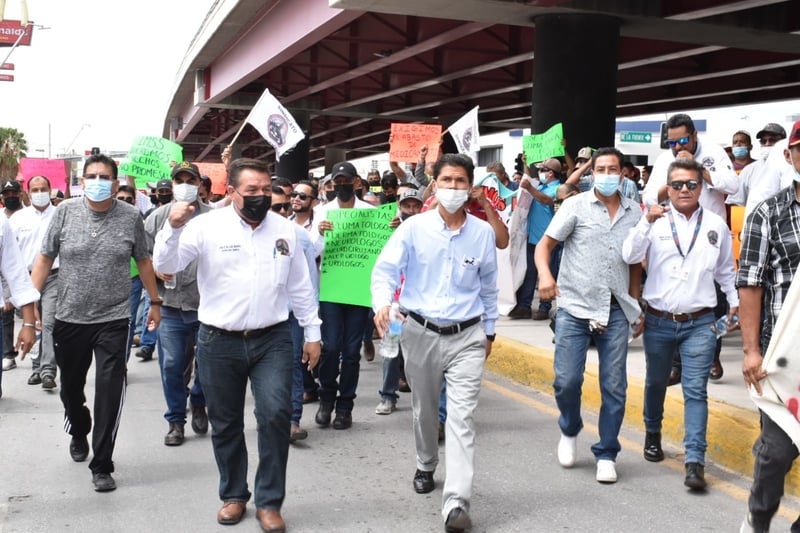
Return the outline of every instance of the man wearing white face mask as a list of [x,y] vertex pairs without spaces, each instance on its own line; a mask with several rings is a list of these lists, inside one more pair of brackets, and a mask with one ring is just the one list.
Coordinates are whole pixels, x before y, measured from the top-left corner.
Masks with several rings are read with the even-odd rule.
[[447,533],[463,532],[470,527],[469,511],[472,491],[475,427],[474,417],[485,359],[490,355],[498,312],[497,262],[494,232],[489,224],[467,213],[465,208],[473,181],[474,166],[470,158],[460,154],[444,154],[434,166],[434,181],[438,207],[404,221],[387,242],[374,267],[371,286],[376,327],[382,336],[388,329],[391,304],[402,274],[406,277],[399,299],[401,312],[407,316],[400,340],[402,350],[406,357],[405,372],[411,388],[417,468],[412,482],[416,493],[425,494],[434,490],[434,471],[438,463],[438,407],[442,381],[446,381],[447,411],[445,448],[446,468],[442,512]]
[[[164,416],[170,426],[163,442],[167,446],[180,446],[184,440],[184,428],[186,421],[186,406],[187,386],[184,376],[191,376],[197,335],[200,324],[198,317],[199,295],[196,278],[197,264],[196,259],[179,273],[164,273],[156,271],[156,276],[159,280],[159,294],[163,300],[161,325],[158,332],[158,358],[162,381],[162,386],[167,406]],[[172,190],[174,201],[187,203],[194,206],[193,218],[214,209],[199,199],[200,172],[197,166],[187,161],[172,167]],[[197,434],[205,434],[208,429],[208,419],[206,411],[206,402],[198,376],[196,372],[194,382],[189,394],[192,417],[192,429]],[[148,238],[148,250],[152,254],[156,235],[168,222],[172,201],[158,208],[145,219],[145,228]]]
[[[51,184],[46,176],[35,176],[28,181],[28,190],[32,205],[19,210],[9,219],[9,223],[17,239],[28,272],[32,271],[34,263],[40,252],[44,235],[56,209],[50,202]],[[48,276],[38,306],[42,334],[38,358],[32,360],[32,373],[28,380],[29,385],[41,384],[44,390],[56,389],[56,363],[53,345],[53,327],[54,323],[57,291],[56,287],[58,267],[58,258],[56,258]]]
[[777,193],[781,188],[780,173],[770,172],[767,158],[775,144],[786,138],[786,133],[784,128],[778,124],[768,123],[756,136],[761,146],[759,159],[743,168],[739,174],[740,184],[739,190],[735,195],[730,195],[726,201],[727,204],[745,206],[745,218],[749,215],[757,204]]

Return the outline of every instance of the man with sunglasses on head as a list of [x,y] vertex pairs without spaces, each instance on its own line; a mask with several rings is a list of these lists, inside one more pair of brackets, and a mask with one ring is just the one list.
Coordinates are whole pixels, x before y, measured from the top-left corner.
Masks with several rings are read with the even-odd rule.
[[[205,398],[199,377],[196,372],[193,385],[189,389],[189,383],[193,368],[196,342],[200,324],[198,316],[199,294],[197,283],[197,261],[191,261],[183,271],[173,273],[156,271],[159,282],[159,292],[163,302],[161,309],[162,319],[158,334],[158,360],[161,373],[162,387],[167,407],[164,417],[168,423],[168,431],[164,438],[164,446],[180,446],[185,440],[184,428],[187,417],[186,407],[187,391],[191,408],[191,427],[195,434],[204,435],[208,430],[208,421]],[[199,189],[201,181],[198,166],[188,162],[183,162],[174,166],[171,173],[171,191],[175,202],[185,202],[194,207],[193,217],[209,212],[212,208],[200,200]],[[156,209],[144,222],[148,238],[148,250],[152,253],[156,234],[169,222],[169,214],[173,202],[169,202]]]
[[713,329],[717,299],[715,281],[721,286],[731,307],[728,316],[729,322],[738,311],[739,300],[734,284],[735,277],[730,230],[722,218],[699,204],[702,193],[703,167],[696,161],[680,158],[670,164],[668,171],[668,205],[653,204],[629,233],[622,247],[622,257],[628,264],[637,264],[647,259],[648,273],[642,296],[647,302],[643,340],[647,364],[644,399],[644,420],[646,432],[643,457],[650,462],[662,462],[664,455],[661,444],[661,433],[665,397],[675,351],[680,354],[682,366],[682,385],[684,404],[685,485],[693,490],[703,490],[706,486],[704,471],[708,412],[707,387],[716,347],[716,336]]
[[103,154],[94,154],[86,159],[81,180],[84,196],[64,201],[57,209],[49,225],[31,275],[34,286],[42,293],[55,260],[59,258],[59,267],[53,339],[56,359],[61,375],[61,399],[65,409],[65,430],[73,436],[68,451],[75,462],[85,461],[89,453],[87,435],[92,428],[92,416],[85,404],[84,388],[93,353],[96,367],[92,448],[94,456],[90,463],[95,491],[102,492],[115,490],[116,484],[110,474],[114,471],[113,453],[126,387],[126,343],[128,338],[130,317],[130,258],[134,259],[145,287],[152,299],[147,323],[152,330],[160,323],[160,306],[153,268],[148,252],[144,224],[137,208],[113,198],[118,186],[117,166],[113,159]]

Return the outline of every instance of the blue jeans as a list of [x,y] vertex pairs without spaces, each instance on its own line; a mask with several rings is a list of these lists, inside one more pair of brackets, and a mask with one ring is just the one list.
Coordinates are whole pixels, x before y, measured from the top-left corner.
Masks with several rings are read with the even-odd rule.
[[140,346],[154,348],[157,340],[157,330],[150,331],[147,326],[147,319],[150,307],[150,297],[146,290],[143,290],[143,300],[144,304],[141,325]]
[[[522,285],[519,288],[516,293],[516,305],[527,310],[531,307],[535,291],[538,278],[538,271],[535,265],[534,258],[535,244],[527,243],[526,254],[526,270]],[[540,300],[538,309],[542,311],[549,312],[552,306],[552,302]],[[552,257],[556,256],[555,250],[551,258],[551,269],[552,267]],[[557,277],[557,271],[553,271],[553,276]]]
[[[158,330],[158,357],[161,374],[162,386],[167,407],[164,417],[170,423],[186,424],[186,400],[187,394],[184,374],[187,366],[191,363],[199,326],[199,321],[195,320],[186,321],[187,317],[179,310],[163,306],[161,322]],[[194,383],[189,393],[191,405],[195,407],[204,407],[206,403],[199,376],[195,375]],[[195,318],[197,313],[191,313],[191,318]]]
[[590,338],[594,338],[599,355],[599,377],[601,396],[601,407],[599,417],[599,427],[600,441],[591,447],[596,459],[615,459],[621,448],[617,437],[624,417],[627,385],[626,362],[628,346],[629,323],[620,307],[614,303],[611,308],[608,326],[602,333],[592,333],[589,328],[589,320],[576,318],[562,309],[557,310],[556,320],[554,368],[555,372],[554,388],[556,401],[560,411],[559,426],[563,434],[569,436],[576,436],[583,427],[580,411],[581,403],[581,389],[584,379],[586,356]]
[[328,302],[320,302],[319,308],[322,321],[321,332],[323,345],[319,368],[320,390],[320,400],[331,404],[335,403],[335,411],[345,413],[352,413],[360,369],[360,352],[367,317],[370,310],[368,307]]
[[446,380],[443,380],[442,385],[439,402],[438,414],[438,418],[440,423],[445,423],[447,419],[447,407],[446,384]]
[[290,325],[294,359],[293,368],[292,393],[292,408],[291,423],[299,426],[303,411],[304,375],[305,371],[305,367],[302,362],[302,358],[304,342],[304,331],[297,320],[293,312],[290,312],[288,320]]
[[289,324],[285,323],[276,324],[269,332],[254,338],[228,336],[201,323],[198,335],[198,368],[208,406],[208,414],[212,429],[212,444],[220,476],[219,495],[221,500],[249,501],[250,497],[247,482],[248,456],[244,433],[244,412],[247,383],[249,378],[254,401],[257,424],[259,461],[254,482],[255,503],[258,508],[280,509],[284,499],[289,443],[292,381],[292,344]]
[[686,322],[675,322],[667,318],[661,318],[647,312],[643,339],[647,364],[644,401],[644,420],[646,431],[652,433],[661,431],[666,390],[672,365],[673,354],[678,350],[681,358],[681,381],[684,399],[684,425],[685,429],[684,444],[686,452],[685,461],[704,464],[704,457],[707,446],[706,433],[708,414],[707,385],[716,347],[716,335],[710,328],[715,319],[714,313],[708,313],[695,320]]

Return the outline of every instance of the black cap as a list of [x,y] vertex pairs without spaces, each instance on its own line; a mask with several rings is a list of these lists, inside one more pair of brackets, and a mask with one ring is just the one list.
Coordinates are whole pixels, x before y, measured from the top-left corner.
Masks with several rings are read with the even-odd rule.
[[172,169],[171,176],[173,179],[177,174],[182,173],[187,173],[198,179],[201,177],[198,167],[194,164],[189,162],[184,162],[175,165]]
[[760,139],[763,135],[767,133],[780,136],[782,138],[786,138],[786,133],[784,128],[778,124],[774,123],[768,123],[765,127],[756,134],[757,139]]
[[21,184],[15,180],[10,180],[5,182],[2,188],[2,192],[9,191],[21,192],[22,190]]
[[157,182],[155,187],[156,191],[163,189],[167,189],[171,190],[172,188],[172,180],[162,179]]
[[351,163],[347,162],[342,162],[335,165],[332,170],[332,180],[339,176],[344,176],[350,179],[354,179],[357,175],[357,172],[355,168]]

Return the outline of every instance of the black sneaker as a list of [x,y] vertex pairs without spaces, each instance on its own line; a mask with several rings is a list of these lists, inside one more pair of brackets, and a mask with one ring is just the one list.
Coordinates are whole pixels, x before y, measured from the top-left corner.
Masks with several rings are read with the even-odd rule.
[[94,486],[94,490],[98,492],[107,492],[112,491],[116,489],[116,484],[114,480],[110,474],[104,473],[94,473],[92,477],[92,481]]
[[421,494],[431,493],[434,489],[434,472],[432,471],[428,472],[419,470],[416,470],[413,480],[413,486],[416,493]]
[[508,313],[508,318],[513,320],[518,319],[532,319],[532,310],[529,308],[524,308],[516,306]]
[[315,419],[316,424],[322,427],[326,427],[330,425],[333,407],[331,402],[327,402],[320,400],[318,410],[316,414]]
[[44,376],[41,380],[42,385],[42,389],[47,390],[51,390],[55,389],[57,385],[56,384],[54,377],[52,376],[46,375],[48,376]]
[[334,429],[339,430],[349,429],[352,425],[352,414],[349,412],[337,412],[332,425]]
[[661,432],[649,433],[649,431],[646,435],[644,446],[644,457],[647,461],[654,462],[659,462],[664,459],[664,455],[661,444]]
[[71,457],[75,462],[82,462],[87,459],[89,451],[89,445],[86,435],[81,436],[73,436],[70,443],[69,449]]
[[471,526],[471,522],[467,511],[460,507],[454,507],[448,514],[445,524],[445,533],[462,533],[468,530]]
[[135,354],[136,357],[141,359],[142,362],[149,361],[153,359],[153,347],[143,346]]
[[192,406],[191,411],[192,416],[191,419],[191,426],[193,431],[197,434],[202,435],[208,433],[209,422],[205,406],[195,407],[197,406]]
[[686,475],[684,485],[690,488],[690,489],[700,491],[706,488],[707,484],[704,478],[704,466],[694,462],[690,462],[685,464]]
[[27,381],[28,386],[29,385],[38,385],[42,383],[42,379],[39,373],[35,372],[30,375],[30,376]]

